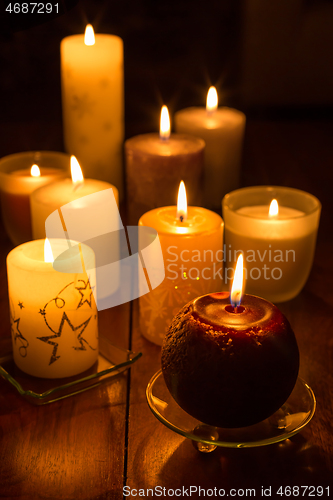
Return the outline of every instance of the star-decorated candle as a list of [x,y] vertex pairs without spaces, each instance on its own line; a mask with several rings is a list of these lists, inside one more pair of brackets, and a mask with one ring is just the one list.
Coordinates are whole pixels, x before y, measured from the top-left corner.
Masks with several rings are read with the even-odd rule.
[[192,107],[178,111],[175,115],[175,130],[179,133],[191,134],[204,140],[206,145],[205,152],[204,197],[204,205],[213,208],[219,208],[223,196],[229,192],[239,187],[239,183],[242,149],[246,118],[243,112],[224,106],[218,108],[218,97],[215,87],[211,87],[207,95],[206,109],[202,107]]
[[[14,362],[21,370],[30,375],[45,378],[59,378],[72,376],[87,370],[96,362],[98,355],[98,342],[97,309],[94,301],[91,284],[94,280],[93,271],[86,272],[81,266],[82,271],[74,273],[63,273],[53,270],[53,260],[58,256],[47,248],[47,240],[38,240],[25,243],[13,249],[7,256],[8,289],[10,306],[10,315]],[[88,246],[73,243],[72,253],[66,252],[68,268],[79,268],[83,258],[91,264],[90,269],[94,268],[94,253]],[[68,247],[67,240],[58,240],[51,243],[54,251],[60,254]]]
[[67,152],[76,156],[79,160],[87,177],[109,182],[116,186],[122,198],[123,188],[122,156],[124,133],[123,47],[123,41],[117,36],[105,34],[94,34],[92,26],[88,24],[85,35],[75,35],[64,38],[61,43],[61,70],[64,141]]
[[184,180],[189,192],[189,203],[201,205],[204,157],[205,142],[201,139],[185,134],[170,134],[170,120],[167,107],[163,106],[161,111],[160,134],[144,134],[128,139],[125,144],[126,175],[129,224],[137,224],[140,217],[147,211],[155,208],[169,205],[176,197],[180,181]]
[[139,299],[141,333],[149,340],[159,345],[163,342],[164,337],[174,315],[190,300],[202,294],[221,290],[222,284],[222,256],[223,234],[223,219],[217,214],[204,208],[191,206],[187,207],[185,187],[182,182],[179,189],[177,206],[170,206],[158,208],[145,213],[139,220],[139,226],[151,227],[157,231],[163,254],[165,269],[165,277],[163,281],[158,287]]
[[319,200],[311,194],[296,189],[272,186],[260,186],[239,189],[226,195],[223,200],[222,207],[225,224],[225,236],[224,259],[227,263],[225,269],[225,282],[232,278],[232,271],[239,253],[243,252],[248,292],[262,297],[273,302],[280,302],[292,299],[300,292],[307,280],[312,267],[314,255],[321,208]]
[[30,206],[30,194],[35,190],[45,185],[56,181],[69,175],[69,156],[65,154],[57,152],[41,151],[42,152],[25,152],[9,155],[0,160],[0,184],[1,194],[2,216],[5,228],[7,233],[14,245],[18,245],[32,239],[31,215]]

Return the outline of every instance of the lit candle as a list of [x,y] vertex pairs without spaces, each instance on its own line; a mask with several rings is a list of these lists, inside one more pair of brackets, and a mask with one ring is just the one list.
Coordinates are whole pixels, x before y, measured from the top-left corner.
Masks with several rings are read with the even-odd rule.
[[175,199],[180,182],[183,178],[189,191],[189,202],[200,204],[201,200],[203,173],[204,150],[205,144],[201,139],[181,134],[170,134],[170,121],[167,107],[163,106],[161,113],[160,128],[160,134],[146,134],[133,137],[125,142],[127,191],[129,212],[129,220],[131,224],[136,224],[140,216],[148,210],[170,204],[171,200]]
[[[7,256],[8,287],[14,363],[24,372],[37,377],[50,378],[67,377],[75,375],[88,369],[96,362],[98,355],[98,341],[97,312],[88,275],[80,265],[83,247],[86,261],[90,263],[90,267],[94,268],[94,255],[92,250],[83,245],[73,247],[73,252],[67,255],[69,267],[81,268],[81,272],[71,273],[59,273],[53,269],[53,256],[47,244],[47,240],[38,240],[23,244],[13,249]],[[57,253],[61,253],[68,244],[64,239],[51,242]]]
[[297,343],[289,322],[276,306],[261,298],[250,295],[242,295],[242,281],[243,275],[242,260],[240,256],[235,273],[235,277],[230,296],[227,292],[209,294],[199,297],[187,304],[172,322],[162,348],[162,370],[167,387],[178,404],[188,413],[204,423],[219,427],[243,427],[255,424],[269,417],[283,405],[291,393],[297,380],[299,365],[299,355]]
[[[116,200],[118,204],[118,191],[115,187],[108,183],[103,181],[92,179],[87,179],[83,178],[82,171],[79,164],[74,156],[71,157],[71,170],[72,178],[62,180],[34,191],[31,196],[31,205],[32,227],[33,239],[45,238],[45,222],[49,215],[62,206],[86,196],[95,193],[108,189],[112,189]],[[80,202],[75,205],[77,212],[80,208]]]
[[95,298],[99,310],[108,307],[107,297],[115,292],[119,285],[119,229],[123,228],[118,208],[118,192],[116,188],[107,182],[84,178],[79,164],[74,156],[71,156],[71,169],[72,179],[66,179],[39,189],[32,193],[31,198],[32,230],[34,239],[40,239],[46,236],[50,238],[67,238],[81,242],[85,242],[94,249],[96,261],[96,290],[94,289]]
[[142,334],[149,340],[161,346],[166,331],[173,317],[183,305],[193,298],[204,293],[220,290],[222,283],[222,263],[223,221],[219,215],[204,208],[191,206],[187,207],[184,185],[180,185],[177,207],[170,206],[154,209],[144,214],[139,221],[139,226],[151,227],[157,231],[162,249],[165,267],[165,279],[157,288],[139,299],[140,313],[140,326]]
[[0,181],[1,193],[2,215],[5,228],[8,235],[13,243],[17,245],[32,239],[31,219],[30,208],[30,194],[36,189],[42,186],[58,180],[68,175],[68,165],[69,157],[63,153],[43,151],[44,152],[26,152],[10,155],[5,157],[0,160]]
[[124,132],[123,61],[123,42],[119,37],[105,34],[94,34],[92,26],[88,24],[85,35],[75,35],[64,38],[61,43],[61,68],[64,138],[66,150],[78,158],[87,177],[103,180],[114,184],[122,195],[123,188],[122,169],[122,153]]
[[244,255],[247,283],[247,289],[249,293],[263,297],[273,302],[280,302],[292,299],[301,291],[309,275],[312,265],[314,255],[321,205],[317,198],[309,194],[299,190],[281,187],[260,186],[240,189],[226,195],[223,201],[223,215],[225,223],[225,240],[224,257],[227,262],[225,269],[225,281],[229,281],[238,254],[241,250]]
[[205,154],[204,199],[205,206],[219,208],[222,199],[225,194],[239,186],[240,169],[243,139],[246,117],[242,112],[225,106],[218,108],[218,99],[215,87],[211,87],[207,95],[206,108],[192,107],[179,111],[175,115],[175,132],[191,134],[201,138],[206,142]]

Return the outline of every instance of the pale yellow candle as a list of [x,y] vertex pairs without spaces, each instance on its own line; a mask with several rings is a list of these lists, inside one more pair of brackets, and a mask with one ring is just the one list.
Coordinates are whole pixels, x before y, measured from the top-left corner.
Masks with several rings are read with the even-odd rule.
[[140,311],[140,325],[141,333],[149,340],[161,346],[166,331],[174,315],[188,302],[195,297],[222,289],[222,256],[223,234],[223,221],[219,215],[204,208],[183,205],[179,196],[178,207],[171,206],[154,209],[144,214],[139,221],[139,226],[153,227],[158,233],[163,254],[165,267],[165,279],[157,288],[139,299]]
[[[52,262],[53,256],[49,254],[44,255],[45,240],[39,240],[26,243],[13,249],[7,256],[8,287],[14,362],[19,368],[30,375],[47,378],[69,377],[85,371],[96,362],[98,355],[98,342],[97,311],[88,275],[84,270],[74,273],[61,273],[54,270]],[[90,267],[94,268],[94,253],[84,245],[79,247],[73,242],[73,252],[68,255],[68,266],[75,268],[80,267],[82,249],[84,248],[85,260],[90,261]],[[67,245],[65,240],[52,241],[52,245],[58,253],[62,253]]]
[[220,206],[223,196],[230,191],[236,189],[239,185],[241,158],[246,118],[243,112],[225,106],[218,108],[217,90],[211,86],[207,99],[206,109],[202,107],[192,107],[177,112],[174,119],[176,132],[189,134],[202,138],[206,144],[205,153],[204,198],[205,206],[216,208]]
[[295,189],[279,187],[261,186],[240,189],[226,195],[223,201],[223,215],[225,222],[225,238],[224,257],[227,262],[224,272],[226,282],[232,279],[234,266],[239,252],[243,252],[246,277],[246,293],[257,295],[273,302],[280,302],[292,299],[299,293],[305,284],[311,270],[314,254],[321,207],[320,202],[312,195]]
[[119,37],[111,35],[101,34],[94,35],[91,26],[86,38],[82,35],[75,35],[64,38],[61,43],[61,69],[64,136],[66,150],[78,158],[87,177],[109,182],[116,186],[122,196],[123,189],[122,168],[122,153],[124,134],[123,62],[123,42]]

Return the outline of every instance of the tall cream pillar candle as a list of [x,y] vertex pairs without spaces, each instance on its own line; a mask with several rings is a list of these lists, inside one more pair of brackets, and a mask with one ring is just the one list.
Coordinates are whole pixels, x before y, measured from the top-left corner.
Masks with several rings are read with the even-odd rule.
[[[25,243],[13,249],[7,256],[7,266],[13,353],[15,364],[24,372],[37,377],[50,378],[57,378],[73,376],[88,369],[96,362],[98,355],[98,342],[97,311],[88,275],[82,267],[80,254],[84,251],[84,257],[90,268],[94,268],[94,253],[84,245],[74,245],[72,253],[67,253],[68,267],[75,268],[81,267],[82,272],[70,273],[63,273],[55,271],[52,264],[53,256],[44,255],[44,239]],[[66,240],[55,240],[51,246],[59,253],[68,248]]]
[[123,187],[122,160],[122,153],[124,134],[123,60],[123,42],[119,37],[105,34],[98,34],[94,37],[92,27],[88,24],[85,35],[75,35],[64,38],[61,43],[61,71],[64,139],[66,150],[77,157],[87,177],[106,181],[116,186],[122,199]]
[[212,87],[208,95],[206,108],[193,107],[178,111],[175,115],[175,130],[179,133],[191,134],[204,140],[206,144],[205,153],[204,196],[204,205],[211,208],[220,208],[222,197],[239,186],[240,169],[243,140],[246,118],[243,112],[225,106],[218,108],[216,88]]

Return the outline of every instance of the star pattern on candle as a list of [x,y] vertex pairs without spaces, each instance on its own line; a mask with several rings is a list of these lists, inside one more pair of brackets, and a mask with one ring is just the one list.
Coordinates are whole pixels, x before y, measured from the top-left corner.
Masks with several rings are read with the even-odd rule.
[[50,359],[49,364],[50,365],[57,361],[61,356],[58,352],[59,345],[60,343],[56,340],[61,338],[65,325],[68,325],[71,331],[78,332],[77,336],[77,340],[81,346],[71,346],[76,350],[87,350],[87,346],[93,350],[97,350],[89,345],[88,341],[84,338],[83,339],[83,334],[91,319],[90,317],[78,326],[74,326],[67,316],[65,311],[62,316],[58,331],[54,332],[54,335],[45,336],[41,337],[37,337],[37,339],[48,344],[52,346],[52,351]]
[[95,102],[88,97],[90,96],[86,93],[81,96],[75,95],[72,96],[72,102],[71,109],[75,112],[77,113],[79,119],[81,119],[87,114],[92,114],[94,106],[95,106]]
[[20,309],[24,308],[24,306],[22,302],[19,302],[18,305],[20,308]]
[[[19,318],[15,320],[13,318],[13,323],[11,323],[11,330],[15,345],[18,340],[22,345],[19,348],[19,352],[22,357],[26,357],[27,353],[27,349],[29,345],[29,343],[27,339],[23,336],[19,328],[20,318]],[[13,324],[14,322],[15,326]]]
[[80,301],[77,307],[78,310],[85,302],[89,305],[90,309],[92,306],[92,297],[93,291],[90,285],[89,279],[86,283],[84,280],[79,280],[83,282],[83,285],[80,287],[76,287],[76,290],[78,290],[81,296]]

